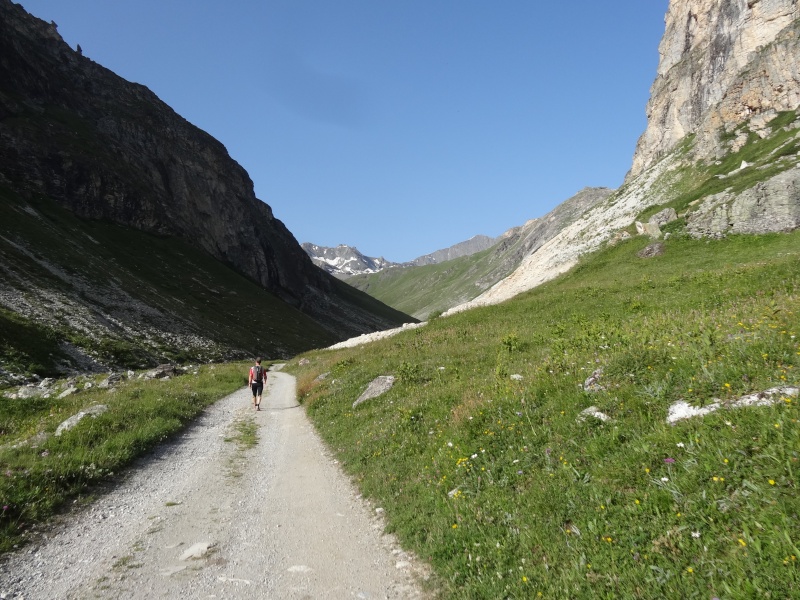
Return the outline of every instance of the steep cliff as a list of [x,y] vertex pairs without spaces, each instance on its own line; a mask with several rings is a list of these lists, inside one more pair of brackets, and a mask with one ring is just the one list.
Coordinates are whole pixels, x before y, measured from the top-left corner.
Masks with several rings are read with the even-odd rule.
[[800,72],[798,68],[800,13],[796,0],[671,0],[666,18],[666,30],[659,47],[660,61],[647,107],[648,125],[637,146],[631,171],[632,176],[637,175],[671,150],[687,135],[695,134],[694,149],[696,159],[717,159],[747,143],[747,134],[736,129],[747,121],[755,131],[763,129],[764,124],[781,112],[794,110],[800,103]]
[[8,0],[0,0],[0,156],[3,182],[24,196],[42,194],[52,198],[82,218],[105,220],[153,233],[179,238],[208,252],[294,306],[318,319],[324,326],[342,335],[385,327],[393,320],[356,309],[338,294],[339,287],[326,275],[316,269],[285,226],[273,214],[269,206],[255,198],[250,177],[228,154],[223,145],[179,116],[145,87],[124,80],[67,46],[52,25],[35,18]]

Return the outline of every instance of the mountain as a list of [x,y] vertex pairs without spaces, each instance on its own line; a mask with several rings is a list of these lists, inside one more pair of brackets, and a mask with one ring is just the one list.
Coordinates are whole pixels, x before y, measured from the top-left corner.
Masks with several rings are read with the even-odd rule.
[[469,256],[487,249],[496,244],[500,238],[493,238],[483,235],[476,235],[468,240],[461,242],[449,247],[417,258],[407,263],[414,266],[418,266],[441,263],[465,256]]
[[[315,266],[269,206],[255,197],[251,179],[218,141],[186,121],[144,87],[127,81],[68,47],[53,24],[39,20],[8,0],[0,0],[0,243],[0,330],[3,334],[2,365],[31,363],[32,341],[46,335],[62,366],[88,361],[107,363],[151,363],[170,355],[206,357],[259,352],[269,355],[285,355],[329,341],[397,325],[410,319],[329,276]],[[211,300],[233,295],[252,303],[237,305],[238,316],[224,314],[226,305]]]
[[398,264],[388,261],[383,258],[368,257],[353,247],[345,245],[340,245],[335,248],[319,246],[306,242],[301,245],[314,264],[339,279],[346,279],[354,275],[369,273],[374,273]]
[[397,263],[381,258],[368,257],[353,247],[345,245],[340,245],[334,248],[321,246],[306,242],[301,245],[314,263],[319,267],[340,279],[346,279],[358,275],[366,275],[380,272],[390,268],[416,266],[440,263],[464,256],[468,256],[486,249],[495,244],[498,240],[482,235],[476,235],[471,239],[417,258],[411,261],[403,263]]
[[607,188],[585,188],[541,218],[532,220],[521,226],[511,229],[495,240],[492,246],[480,252],[437,263],[420,265],[408,264],[373,274],[360,275],[348,279],[348,283],[384,302],[419,319],[425,319],[434,313],[441,312],[470,301],[510,274],[525,257],[535,252],[564,229],[583,216],[585,212],[610,196],[614,191]]
[[632,166],[622,187],[548,241],[525,256],[513,273],[473,300],[453,309],[453,313],[477,306],[498,303],[549,280],[573,267],[581,256],[645,228],[634,228],[635,221],[644,222],[663,210],[673,209],[678,219],[665,228],[669,234],[719,238],[728,234],[790,231],[800,227],[800,121],[796,112],[800,103],[800,77],[795,66],[800,62],[800,7],[791,0],[671,0],[666,17],[666,32],[659,48],[660,62],[647,107],[648,125],[637,146]]

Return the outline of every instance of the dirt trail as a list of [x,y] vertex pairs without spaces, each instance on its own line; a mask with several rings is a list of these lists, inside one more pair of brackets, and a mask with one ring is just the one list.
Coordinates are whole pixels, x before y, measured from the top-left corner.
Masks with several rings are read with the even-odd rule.
[[[40,547],[27,549],[0,564],[0,598],[214,598],[335,599],[422,598],[413,578],[418,566],[382,532],[382,526],[328,454],[296,400],[294,378],[284,373],[270,373],[261,412],[252,410],[249,390],[242,389],[211,407],[181,439],[144,460],[121,485],[56,529]],[[229,440],[236,420],[253,419],[258,427],[259,444],[245,451]]]

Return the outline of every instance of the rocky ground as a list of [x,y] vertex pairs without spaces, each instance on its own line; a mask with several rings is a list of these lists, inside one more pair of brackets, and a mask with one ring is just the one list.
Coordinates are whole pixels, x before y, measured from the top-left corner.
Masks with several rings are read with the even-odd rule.
[[[359,496],[319,439],[296,400],[294,378],[284,373],[271,373],[261,412],[253,411],[249,390],[242,389],[214,405],[176,442],[166,445],[132,469],[125,481],[86,508],[64,518],[36,543],[0,561],[0,599],[100,598],[362,598],[423,598],[417,583],[425,568],[399,548],[392,538],[382,534],[381,507],[372,507]],[[234,441],[237,421],[253,420],[257,426],[258,444],[245,450]]]

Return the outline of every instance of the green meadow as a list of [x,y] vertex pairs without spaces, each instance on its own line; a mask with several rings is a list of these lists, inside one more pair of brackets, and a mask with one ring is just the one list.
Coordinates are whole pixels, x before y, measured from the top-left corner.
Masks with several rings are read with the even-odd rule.
[[[797,488],[800,465],[800,399],[787,391],[775,395],[774,405],[721,410],[668,425],[668,409],[680,399],[701,407],[780,387],[797,387],[800,361],[800,233],[731,237],[716,241],[690,239],[674,224],[663,255],[643,260],[636,255],[649,241],[639,237],[590,255],[566,275],[504,303],[432,320],[427,326],[358,348],[305,353],[309,364],[289,363],[307,412],[348,473],[374,505],[384,508],[389,531],[434,568],[433,586],[446,598],[791,598],[800,591],[800,499]],[[370,381],[380,375],[395,375],[396,385],[383,396],[352,406]],[[592,405],[609,420],[579,415]],[[594,390],[583,388],[591,373],[600,373]]]

